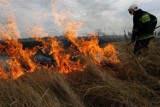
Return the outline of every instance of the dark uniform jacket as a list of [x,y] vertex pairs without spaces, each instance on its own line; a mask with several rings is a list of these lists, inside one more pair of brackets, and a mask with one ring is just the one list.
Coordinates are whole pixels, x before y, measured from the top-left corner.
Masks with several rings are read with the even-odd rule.
[[143,11],[140,9],[134,12],[133,20],[133,24],[132,37],[132,41],[133,41],[137,40],[136,41],[150,38],[154,38],[154,30],[156,26],[157,22],[157,18],[153,15],[145,11]]

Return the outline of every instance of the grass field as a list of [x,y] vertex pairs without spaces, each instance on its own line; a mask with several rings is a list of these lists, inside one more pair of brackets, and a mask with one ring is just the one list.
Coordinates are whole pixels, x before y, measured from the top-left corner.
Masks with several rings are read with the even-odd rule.
[[98,65],[94,63],[87,57],[81,56],[86,63],[88,64],[87,68],[83,71],[72,72],[67,74],[63,74],[59,73],[57,69],[51,71],[44,68],[39,69],[35,72],[24,75],[14,80],[0,79],[0,106],[3,107],[56,107],[159,107],[160,105],[160,69],[160,40],[153,40],[150,44],[150,52],[148,55],[134,56],[132,53],[132,45],[125,48],[120,48],[125,46],[126,43],[123,41],[114,43],[120,51],[118,56],[121,62],[117,64],[111,64],[105,61]]
[[[81,2],[75,2],[78,9],[78,15],[72,15],[68,6],[60,0],[57,0],[42,2],[31,2],[31,11],[28,12],[29,8],[22,4],[30,4],[29,2],[20,3],[20,0],[15,4],[20,5],[20,8],[14,8],[18,7],[6,0],[2,0],[0,6],[1,10],[0,10],[2,18],[0,20],[0,107],[160,107],[160,46],[160,40],[156,39],[150,43],[150,50],[139,56],[135,56],[132,52],[133,48],[133,44],[126,46],[127,35],[119,36],[110,28],[113,27],[117,32],[127,28],[129,28],[127,19],[123,24],[121,20],[119,24],[114,21],[98,19],[98,16],[109,18],[107,15],[100,14],[109,11],[103,11],[98,7],[101,11],[97,11],[93,19],[91,17],[82,17],[84,16],[90,15],[85,8],[81,10],[80,6]],[[116,17],[115,14],[110,14],[113,15],[113,19],[122,18],[122,17]],[[33,9],[33,16],[26,14],[28,13],[32,13]],[[17,14],[16,9],[18,12],[23,12],[23,14]],[[43,16],[39,16],[39,12],[44,14]],[[96,32],[91,32],[96,29],[99,28]],[[111,8],[115,13],[115,8]],[[98,3],[103,4],[102,2],[96,1]],[[75,7],[73,2],[71,6]],[[23,15],[18,18],[17,15]],[[88,26],[89,23],[94,26]],[[44,2],[44,12],[42,3],[43,4]],[[40,3],[40,7],[36,4]],[[87,3],[87,7],[91,7]],[[23,11],[26,7],[27,11]],[[86,34],[78,34],[82,32]],[[24,37],[28,37],[25,39],[21,39]],[[84,14],[81,16],[81,12]],[[113,24],[116,24],[114,28]],[[120,41],[125,39],[126,41]]]

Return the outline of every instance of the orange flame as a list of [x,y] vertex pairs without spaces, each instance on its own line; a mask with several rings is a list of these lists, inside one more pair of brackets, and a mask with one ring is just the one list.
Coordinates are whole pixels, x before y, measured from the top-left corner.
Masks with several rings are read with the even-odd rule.
[[0,26],[1,30],[1,35],[0,35],[4,41],[5,45],[5,47],[1,45],[1,49],[5,50],[6,54],[8,55],[10,59],[6,61],[9,65],[10,72],[11,72],[8,77],[14,79],[15,79],[24,74],[24,70],[26,70],[28,72],[33,72],[36,68],[36,66],[30,58],[33,53],[31,51],[27,50],[23,50],[23,46],[22,45],[18,40],[18,39],[20,36],[19,32],[15,23],[14,17],[12,17],[7,19],[5,24],[4,26]]
[[[34,72],[39,66],[35,63],[31,57],[35,55],[36,54],[38,50],[40,50],[44,53],[47,53],[52,56],[56,63],[56,67],[59,69],[60,73],[68,73],[76,71],[82,71],[86,68],[86,64],[82,64],[80,60],[72,61],[71,58],[72,53],[66,51],[61,44],[61,43],[58,39],[54,38],[49,38],[45,40],[39,37],[47,37],[48,35],[40,26],[36,26],[31,30],[28,33],[38,41],[42,42],[43,46],[36,47],[31,50],[27,49],[23,49],[23,48],[22,44],[17,40],[20,38],[20,34],[16,25],[14,16],[10,16],[12,17],[6,19],[4,25],[0,24],[0,39],[5,40],[4,45],[0,43],[0,54],[7,54],[9,58],[9,59],[5,61],[5,63],[0,65],[0,78],[9,79],[16,79],[21,76],[27,73]],[[61,11],[57,11],[56,5],[52,3],[52,9],[54,12],[55,20],[57,24],[64,32],[65,37],[77,48],[79,53],[83,54],[90,58],[94,63],[99,64],[103,61],[106,60],[111,63],[119,63],[120,61],[117,56],[118,52],[116,50],[114,45],[110,43],[105,47],[103,48],[99,46],[99,42],[97,38],[96,37],[97,33],[89,34],[90,38],[90,40],[85,40],[84,38],[80,39],[78,39],[77,32],[80,27],[81,27],[82,23],[72,21],[72,19],[71,14],[67,11],[63,10]],[[6,64],[10,72],[8,73],[5,68]],[[0,59],[0,62],[4,62],[3,60],[1,61]]]
[[[94,34],[93,37],[91,33],[91,40],[88,40],[88,41],[84,39],[78,39],[77,35],[77,31],[80,27],[82,23],[74,22],[73,22],[71,18],[71,14],[68,12],[64,12],[64,10],[60,11],[57,11],[56,6],[55,4],[52,4],[52,10],[54,11],[54,15],[57,23],[60,27],[60,28],[64,28],[65,32],[65,37],[74,44],[78,48],[80,52],[86,55],[91,57],[92,58],[94,62],[99,63],[103,60],[106,59],[110,61],[111,62],[115,63],[119,62],[117,55],[118,52],[116,50],[113,45],[110,44],[104,48],[104,49],[99,46],[98,43],[99,42],[97,38],[96,39]],[[65,16],[65,17],[61,17],[59,16]],[[69,22],[67,21],[66,23],[66,20],[69,20]],[[67,15],[69,17],[66,17]],[[61,14],[62,12],[62,15]],[[69,18],[71,19],[68,19]]]
[[[70,59],[71,55],[69,54],[70,53],[66,54],[66,50],[64,50],[60,43],[60,41],[59,41],[55,38],[50,38],[48,37],[47,40],[45,40],[41,38],[39,38],[39,34],[40,36],[42,35],[46,37],[49,36],[44,31],[40,26],[37,26],[33,28],[30,34],[31,35],[33,35],[31,36],[37,39],[35,40],[42,42],[43,46],[42,47],[38,47],[38,49],[41,49],[43,53],[48,53],[48,51],[51,56],[52,56],[56,63],[57,68],[58,68],[61,73],[67,73],[79,70],[80,71],[84,71],[82,70],[86,67],[83,65],[81,65],[79,60],[76,62],[71,61]],[[37,32],[38,30],[38,34]]]
[[7,61],[10,67],[10,73],[9,77],[12,79],[16,79],[22,75],[24,74],[24,69],[22,67],[20,62],[15,58],[11,58],[11,59]]
[[98,39],[96,38],[96,34],[90,34],[90,39],[92,40],[87,40],[89,41],[82,39],[77,39],[76,31],[71,27],[69,27],[66,32],[65,34],[68,39],[74,44],[76,45],[80,52],[86,54],[84,55],[90,56],[93,60],[94,62],[99,63],[102,61],[107,59],[108,61],[112,63],[116,63],[120,62],[117,56],[118,52],[117,50],[116,52],[115,46],[112,44],[111,43],[106,46],[105,48],[101,48],[98,43],[99,43]]
[[74,62],[70,60],[70,54],[66,54],[64,49],[60,46],[59,42],[54,38],[55,39],[50,39],[49,44],[50,42],[51,47],[50,54],[53,55],[54,59],[56,60],[57,66],[59,69],[61,73],[67,73],[75,71],[79,70],[77,71],[83,71],[85,67],[85,66],[80,64],[80,61]]
[[114,45],[110,43],[111,44],[109,44],[103,49],[104,53],[104,54],[108,59],[110,62],[115,63],[119,63],[120,61],[117,56],[118,55],[118,51],[116,50]]
[[16,40],[10,40],[12,41],[8,40],[4,42],[8,43],[7,44],[8,48],[6,51],[7,55],[8,55],[12,58],[16,59],[22,64],[24,64],[24,68],[25,66],[28,71],[29,69],[29,72],[33,72],[35,70],[36,66],[33,62],[30,57],[32,57],[30,56],[34,54],[30,51],[30,52],[26,50],[23,50],[23,47],[21,43],[20,43]]
[[4,78],[2,79],[8,79],[8,76],[6,72],[5,73],[4,65],[5,67],[4,61],[0,60],[0,64],[1,62],[0,67],[0,79]]

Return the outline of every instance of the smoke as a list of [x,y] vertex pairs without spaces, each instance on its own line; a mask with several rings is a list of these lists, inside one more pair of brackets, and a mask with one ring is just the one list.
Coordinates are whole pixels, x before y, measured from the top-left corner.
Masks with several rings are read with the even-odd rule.
[[4,19],[0,21],[2,22],[7,16],[8,18],[10,13],[11,14],[15,16],[15,20],[20,33],[22,38],[30,37],[27,34],[28,29],[32,29],[33,27],[38,25],[39,26],[41,27],[47,32],[51,35],[58,35],[59,33],[55,23],[54,24],[54,19],[51,8],[51,4],[52,0],[18,0],[10,0],[9,3],[11,5],[5,4],[7,3],[2,2],[0,2],[1,4],[3,3],[3,7],[1,6],[0,13],[1,13],[0,17]]
[[[146,10],[149,10],[159,17],[158,13],[160,12],[155,9],[160,5],[158,1],[156,0],[147,0],[149,1],[144,0],[138,1],[140,0],[104,0],[106,1],[98,0],[92,0],[94,1],[86,0],[61,0],[61,3],[58,8],[61,9],[63,8],[70,11],[74,20],[84,22],[84,24],[80,30],[80,32],[84,33],[88,33],[96,31],[98,29],[105,29],[109,31],[108,27],[113,29],[113,31],[117,34],[123,34],[123,30],[130,31],[132,30],[132,17],[128,14],[127,9],[131,3],[136,3],[140,6]],[[54,15],[54,14],[51,8],[51,3],[54,1],[58,1],[56,0],[5,0],[0,0],[0,18],[0,22],[2,23],[4,18],[9,14],[14,14],[15,16],[16,23],[20,32],[22,38],[23,37],[28,37],[26,34],[26,29],[34,27],[35,25],[39,25],[40,26],[47,32],[52,36],[59,35],[63,33],[61,29],[59,29],[59,28],[55,22]]]

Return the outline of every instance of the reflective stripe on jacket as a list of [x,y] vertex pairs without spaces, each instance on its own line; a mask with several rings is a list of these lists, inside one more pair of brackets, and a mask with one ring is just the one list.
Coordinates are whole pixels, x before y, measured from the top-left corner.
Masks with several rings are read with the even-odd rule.
[[143,35],[137,38],[136,41],[147,39],[155,38],[154,34],[152,32],[151,34]]

